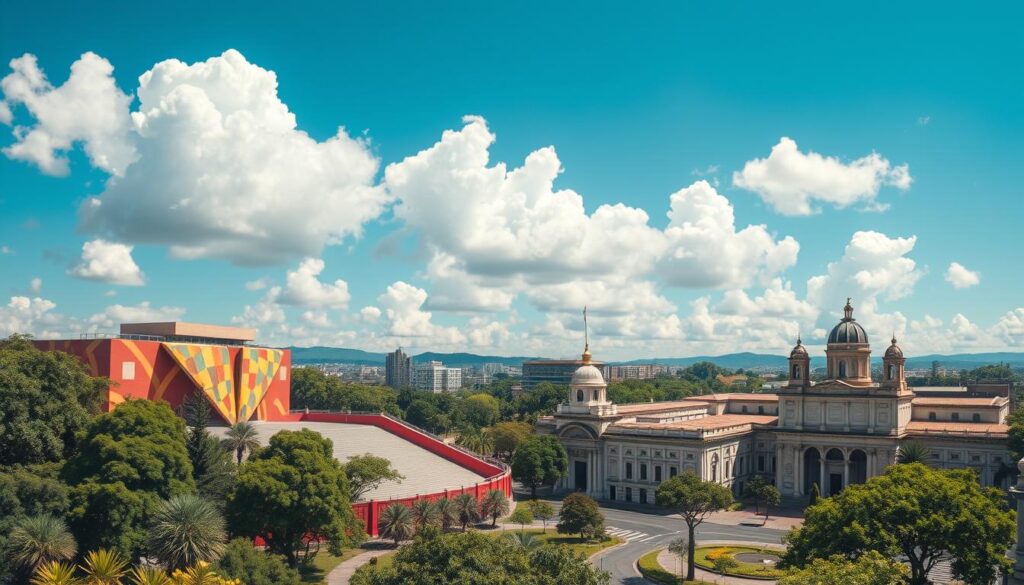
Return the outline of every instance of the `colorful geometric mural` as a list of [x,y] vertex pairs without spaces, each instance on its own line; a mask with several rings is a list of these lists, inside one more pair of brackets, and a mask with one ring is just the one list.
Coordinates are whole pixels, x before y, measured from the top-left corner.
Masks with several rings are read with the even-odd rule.
[[282,360],[283,352],[279,350],[245,347],[239,352],[240,358],[238,381],[238,408],[237,421],[246,421],[251,418],[261,404],[278,370]]
[[234,381],[234,370],[227,347],[195,344],[171,343],[164,342],[163,346],[205,395],[214,407],[229,424],[236,423],[236,391]]

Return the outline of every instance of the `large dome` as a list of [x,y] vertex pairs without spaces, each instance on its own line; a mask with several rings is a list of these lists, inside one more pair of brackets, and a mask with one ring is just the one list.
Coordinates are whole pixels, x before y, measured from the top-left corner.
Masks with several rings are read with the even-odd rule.
[[571,386],[604,386],[605,382],[599,368],[589,364],[578,367],[574,373],[571,380]]
[[852,317],[853,310],[849,298],[844,309],[844,317],[832,330],[829,335],[828,340],[828,344],[868,344],[869,342],[867,334],[863,327]]

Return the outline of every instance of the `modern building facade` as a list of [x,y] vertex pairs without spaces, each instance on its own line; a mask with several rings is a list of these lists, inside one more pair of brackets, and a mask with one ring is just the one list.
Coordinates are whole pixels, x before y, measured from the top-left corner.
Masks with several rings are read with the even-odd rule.
[[437,393],[454,391],[462,388],[462,370],[458,368],[449,368],[439,361],[431,361],[415,366],[413,385],[417,390]]
[[105,409],[109,410],[129,398],[167,401],[179,413],[184,398],[197,391],[203,393],[220,419],[227,424],[248,420],[278,420],[288,415],[290,404],[290,350],[251,346],[255,331],[250,329],[178,322],[121,324],[119,336],[69,340],[40,340],[33,343],[42,350],[63,351],[77,356],[87,367],[91,375],[110,379]]
[[[568,385],[577,369],[586,364],[580,360],[535,360],[523,362],[522,370],[522,382],[523,390],[528,392],[539,383],[546,382],[558,385]],[[610,378],[610,372],[607,365],[602,362],[595,361],[587,365],[600,369],[605,380]]]
[[412,358],[404,353],[403,349],[399,348],[395,351],[386,355],[385,372],[385,384],[390,387],[397,389],[413,385],[413,365]]
[[842,319],[830,333],[826,350],[827,380],[815,383],[810,380],[810,355],[799,340],[789,356],[789,382],[775,393],[732,393],[694,397],[678,401],[617,405],[608,401],[603,373],[591,364],[589,350],[571,379],[568,399],[552,417],[541,418],[537,430],[558,436],[570,455],[570,469],[560,488],[584,491],[596,498],[653,504],[654,491],[663,480],[687,470],[741,492],[744,481],[757,474],[770,479],[786,497],[806,497],[816,484],[823,496],[834,494],[851,484],[863,482],[896,462],[901,447],[912,441],[924,444],[930,451],[932,465],[945,468],[971,467],[984,485],[1002,485],[1008,461],[1006,415],[1010,412],[1012,392],[1009,383],[916,391],[906,385],[904,370],[905,358],[894,337],[885,351],[880,382],[871,379],[871,350],[866,332],[853,317],[853,309],[848,301]]
[[667,372],[666,366],[657,364],[634,364],[628,365],[609,366],[610,380],[645,379],[652,379]]

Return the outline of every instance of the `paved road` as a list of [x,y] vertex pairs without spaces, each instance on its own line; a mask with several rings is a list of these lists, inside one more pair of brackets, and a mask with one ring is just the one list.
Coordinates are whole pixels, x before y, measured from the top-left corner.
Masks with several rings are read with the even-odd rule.
[[[616,509],[602,508],[609,532],[627,541],[625,545],[612,549],[594,560],[594,564],[611,574],[611,582],[617,584],[635,585],[648,584],[635,570],[634,563],[643,554],[663,547],[685,533],[686,525],[679,517],[658,514]],[[786,531],[756,527],[724,525],[705,523],[697,528],[697,542],[708,540],[748,541],[770,543],[779,543]]]

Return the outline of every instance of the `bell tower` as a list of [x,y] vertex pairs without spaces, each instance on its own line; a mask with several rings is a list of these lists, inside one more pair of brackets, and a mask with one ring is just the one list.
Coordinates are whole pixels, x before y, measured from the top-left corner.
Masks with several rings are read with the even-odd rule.
[[897,344],[897,340],[894,333],[890,345],[887,349],[883,357],[883,362],[881,388],[892,389],[901,392],[907,389],[905,377],[905,359],[902,350]]
[[810,387],[810,360],[809,355],[806,349],[802,344],[802,339],[798,336],[796,345],[791,352],[789,359],[789,382],[788,386],[791,388],[805,388]]

